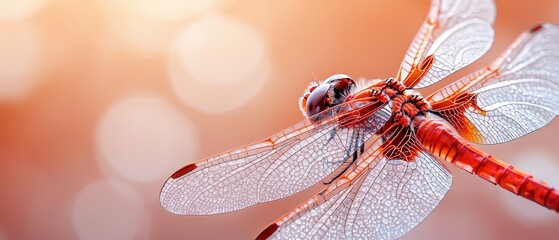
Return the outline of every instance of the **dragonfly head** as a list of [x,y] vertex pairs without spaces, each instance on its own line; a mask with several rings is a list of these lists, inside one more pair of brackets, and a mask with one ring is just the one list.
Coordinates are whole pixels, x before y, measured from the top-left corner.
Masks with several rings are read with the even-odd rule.
[[315,82],[311,83],[303,96],[300,100],[300,107],[305,117],[310,117],[333,106],[337,105],[344,102],[345,98],[355,90],[355,83],[350,77],[344,74],[336,74],[324,80],[321,84]]

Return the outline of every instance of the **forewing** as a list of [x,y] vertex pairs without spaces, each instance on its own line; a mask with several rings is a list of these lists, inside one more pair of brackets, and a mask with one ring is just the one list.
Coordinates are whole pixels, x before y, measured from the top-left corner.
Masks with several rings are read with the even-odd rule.
[[267,140],[186,166],[179,170],[168,179],[161,190],[160,201],[163,207],[172,213],[190,215],[204,215],[228,212],[244,208],[259,203],[278,199],[300,191],[320,181],[345,163],[353,161],[361,151],[362,146],[386,121],[390,115],[390,110],[378,101],[359,102],[355,101],[339,105],[312,117],[315,121],[306,120],[273,136]]
[[381,147],[372,150],[364,161],[351,172],[345,174],[327,189],[268,227],[257,239],[263,239],[269,235],[269,239],[393,239],[401,236],[410,230],[425,218],[439,203],[451,186],[452,177],[443,166],[422,147],[412,135],[393,147],[400,150],[400,155],[415,151],[415,157],[413,161],[406,161],[387,157],[385,148]]
[[450,122],[463,138],[473,142],[491,144],[506,142],[525,135],[549,123],[559,112],[559,26],[550,24],[542,24],[529,29],[516,39],[495,62],[488,67],[462,79],[440,90],[427,98],[435,112]]
[[476,60],[484,54],[490,47],[493,41],[494,33],[492,26],[495,16],[495,7],[493,1],[489,0],[433,0],[428,16],[415,37],[405,56],[398,72],[397,79],[410,88],[414,87],[419,88],[428,86],[446,77]]

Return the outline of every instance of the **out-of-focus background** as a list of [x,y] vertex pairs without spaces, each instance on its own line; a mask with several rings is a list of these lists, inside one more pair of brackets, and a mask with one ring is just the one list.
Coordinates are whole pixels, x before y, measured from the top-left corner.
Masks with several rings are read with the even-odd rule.
[[[335,73],[345,73],[356,78],[382,78],[394,76],[407,47],[427,14],[429,1],[402,0],[362,1],[162,0],[109,0],[87,1],[59,0],[0,0],[0,239],[252,239],[270,223],[312,195],[314,191],[306,191],[289,198],[222,215],[197,217],[172,215],[160,207],[158,195],[164,180],[181,166],[267,137],[303,119],[296,103],[310,80],[321,80]],[[430,217],[406,235],[403,239],[559,239],[559,215],[505,191],[449,165],[454,175],[453,186],[441,204]],[[559,187],[559,118],[541,130],[513,142],[480,148],[554,185]],[[539,22],[559,22],[559,2],[554,0],[522,1],[499,0],[497,4],[496,36],[493,48],[480,60],[443,83],[422,91],[426,94],[465,74],[488,64],[522,31]]]

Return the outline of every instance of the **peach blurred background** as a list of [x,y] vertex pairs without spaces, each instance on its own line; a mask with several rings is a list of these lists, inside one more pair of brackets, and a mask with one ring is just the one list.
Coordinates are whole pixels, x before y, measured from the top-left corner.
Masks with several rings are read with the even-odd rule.
[[[285,199],[222,215],[197,217],[172,215],[159,206],[158,193],[165,179],[180,166],[265,138],[303,119],[298,109],[297,101],[310,80],[325,78],[335,73],[346,73],[353,77],[380,78],[394,76],[404,53],[427,13],[429,1],[395,0],[341,2],[337,1],[189,0],[107,0],[89,1],[55,0],[0,0],[0,190],[0,239],[252,239],[270,223],[312,195],[315,188]],[[453,186],[440,206],[422,223],[406,235],[403,239],[559,239],[559,215],[505,191],[449,165],[454,175]],[[541,130],[513,142],[480,148],[531,173],[555,186],[559,187],[559,118]],[[440,84],[422,91],[425,95],[462,75],[489,64],[520,32],[537,23],[548,22],[559,23],[559,1],[520,1],[499,0],[497,4],[496,37],[492,50],[479,61]]]

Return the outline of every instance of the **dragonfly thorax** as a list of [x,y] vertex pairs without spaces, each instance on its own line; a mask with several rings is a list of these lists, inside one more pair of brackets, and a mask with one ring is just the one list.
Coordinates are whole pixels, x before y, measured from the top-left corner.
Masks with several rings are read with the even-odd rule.
[[386,104],[390,104],[392,112],[392,119],[404,126],[408,126],[414,119],[418,115],[425,115],[431,108],[428,102],[419,94],[408,94],[404,84],[392,78],[377,82],[371,85],[358,90],[354,81],[348,76],[344,74],[336,74],[324,80],[322,83],[313,82],[309,85],[306,92],[300,100],[300,108],[306,118],[308,118],[322,111],[347,101],[379,101]]
[[392,99],[392,103],[391,107],[393,120],[403,126],[407,126],[413,121],[416,116],[423,116],[427,114],[431,107],[427,101],[420,95],[413,94],[413,95],[404,94],[395,95]]
[[417,93],[410,90],[406,90],[406,86],[402,83],[392,78],[389,78],[384,81],[363,90],[345,100],[365,99],[370,95],[373,99],[381,102],[390,104],[391,108],[393,121],[398,123],[404,127],[408,126],[414,120],[416,116],[422,116],[428,113],[431,108],[430,103]]

